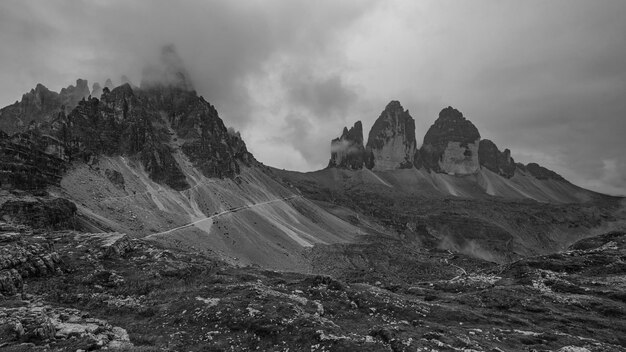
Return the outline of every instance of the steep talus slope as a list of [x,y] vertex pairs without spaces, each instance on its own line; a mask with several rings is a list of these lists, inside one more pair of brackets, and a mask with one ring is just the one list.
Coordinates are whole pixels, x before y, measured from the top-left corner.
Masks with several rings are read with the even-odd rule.
[[[120,157],[101,157],[91,166],[79,164],[69,171],[61,183],[62,188],[58,195],[74,200],[78,207],[79,214],[97,227],[140,237],[146,236],[150,239],[174,247],[197,251],[241,265],[254,264],[276,269],[310,271],[305,255],[306,249],[317,243],[344,243],[356,241],[362,230],[330,214],[292,190],[276,182],[262,170],[258,168],[243,167],[235,179],[219,179],[205,177],[180,151],[174,156],[191,187],[181,191],[153,182],[137,160]],[[107,175],[115,174],[123,180],[123,189]]]
[[0,187],[4,189],[37,190],[44,189],[49,185],[58,185],[67,167],[66,161],[53,138],[43,138],[35,133],[31,132],[20,133],[9,136],[0,130]]
[[[557,196],[577,191],[571,184],[550,180],[541,181],[537,184],[516,184],[515,177],[505,184],[506,179],[485,169],[476,175],[457,176],[432,173],[414,169],[381,171],[328,169],[310,173],[300,173],[275,170],[284,180],[298,188],[307,198],[339,204],[375,219],[378,223],[395,230],[399,237],[424,245],[428,248],[444,248],[496,262],[508,262],[524,256],[550,253],[561,249],[568,244],[602,230],[626,226],[623,215],[617,214],[622,206],[620,198],[596,195],[584,203],[577,198],[555,200]],[[488,195],[480,185],[480,178],[490,177],[491,186],[495,191],[507,195],[498,197]],[[545,201],[539,202],[519,194],[522,189]],[[559,187],[564,187],[557,195],[548,193]],[[552,182],[552,186],[543,188],[542,182]],[[584,197],[592,192],[582,190]]]
[[[26,134],[1,135],[0,157],[11,162],[3,166],[1,184],[10,187],[23,183],[22,189],[36,183],[42,189],[48,188],[53,197],[67,198],[76,204],[78,226],[93,231],[118,231],[134,237],[145,237],[170,246],[196,251],[240,265],[253,264],[275,269],[309,271],[310,265],[306,256],[308,249],[317,244],[354,242],[362,234],[363,230],[325,211],[296,192],[275,181],[264,166],[253,158],[238,132],[227,128],[214,107],[195,92],[181,61],[171,47],[165,47],[159,64],[146,70],[140,88],[127,82],[113,89],[108,81],[99,97],[81,98],[70,112],[62,109],[52,118],[31,115],[34,123],[26,138],[29,144],[20,149],[15,139]],[[77,87],[63,90],[57,97],[72,96],[84,91],[86,82],[81,80]],[[58,170],[46,166],[48,159],[59,162]],[[14,169],[24,170],[22,180],[13,173]]]

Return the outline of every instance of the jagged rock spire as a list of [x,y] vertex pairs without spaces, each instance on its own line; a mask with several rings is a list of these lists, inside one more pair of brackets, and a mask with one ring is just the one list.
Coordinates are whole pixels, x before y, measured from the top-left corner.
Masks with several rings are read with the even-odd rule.
[[511,156],[510,150],[506,149],[501,152],[492,140],[482,139],[479,144],[478,156],[480,165],[506,178],[510,178],[514,175],[516,167],[515,162]]
[[365,159],[365,149],[363,143],[363,130],[361,121],[357,121],[352,128],[348,129],[344,127],[342,135],[338,138],[332,140],[331,145],[331,156],[328,167],[337,167],[351,169],[360,169],[363,167]]
[[415,131],[415,122],[409,113],[409,111],[404,109],[399,101],[391,101],[386,107],[379,117],[375,122],[370,131],[367,144],[367,155],[366,166],[371,169],[380,170],[388,170],[402,168],[409,168],[413,166],[413,161],[416,148]]
[[425,135],[422,147],[415,159],[415,165],[422,166],[431,171],[460,175],[476,173],[479,169],[478,152],[480,138],[480,134],[478,130],[470,121],[465,118],[461,112],[451,107],[447,107],[441,111],[438,118]]

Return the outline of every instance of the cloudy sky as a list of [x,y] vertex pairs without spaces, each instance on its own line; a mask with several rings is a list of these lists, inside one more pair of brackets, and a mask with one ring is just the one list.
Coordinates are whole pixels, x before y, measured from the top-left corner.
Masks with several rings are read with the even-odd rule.
[[501,0],[398,0],[346,0],[146,1],[52,1],[8,0],[0,2],[0,106],[9,105],[39,82],[56,91],[80,78],[102,82],[109,77],[116,83],[124,73],[138,84],[142,67],[157,59],[160,47],[173,42],[186,65],[198,92],[216,106],[226,124],[240,130],[250,149],[260,161],[276,167],[306,171],[327,166],[331,139],[337,137],[344,126],[361,119],[366,133],[389,100],[399,100],[416,120],[418,142],[443,108],[450,105],[462,111],[479,129],[483,138],[492,139],[501,149],[510,148],[516,161],[537,162],[556,171],[574,183],[587,188],[613,194],[626,194],[626,1],[584,0],[517,1]]

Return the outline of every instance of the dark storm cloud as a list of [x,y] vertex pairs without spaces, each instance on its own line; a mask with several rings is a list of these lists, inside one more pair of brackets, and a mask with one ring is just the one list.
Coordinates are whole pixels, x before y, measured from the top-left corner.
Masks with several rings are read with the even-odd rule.
[[[485,113],[477,121],[479,125],[486,126],[493,138],[502,148],[506,147],[520,151],[520,159],[530,163],[532,157],[543,157],[549,166],[577,184],[598,189],[598,184],[604,184],[603,192],[626,193],[626,183],[622,175],[626,175],[626,158],[622,152],[626,147],[623,136],[626,131],[626,67],[623,63],[626,56],[626,44],[623,40],[626,29],[626,22],[622,20],[626,14],[624,3],[612,2],[601,2],[595,5],[572,2],[569,8],[562,8],[560,3],[544,7],[544,12],[538,13],[532,26],[517,32],[509,32],[510,41],[502,43],[486,60],[485,64],[469,82],[477,90],[468,94],[476,103],[466,102],[472,111]],[[492,111],[481,104],[495,106]]]
[[[115,79],[126,72],[136,82],[143,65],[154,60],[160,47],[173,42],[187,65],[199,92],[228,111],[233,119],[246,121],[252,109],[244,108],[249,100],[245,85],[247,78],[263,70],[270,59],[281,58],[291,61],[327,55],[340,31],[349,26],[372,2],[336,1],[186,1],[174,3],[167,1],[113,1],[91,2],[61,1],[49,2],[15,1],[2,3],[0,11],[3,41],[7,43],[0,53],[3,62],[16,61],[18,57],[27,60],[21,71],[28,70],[28,66],[41,67],[47,71],[58,72],[64,66],[62,61],[79,59],[81,65],[62,74],[67,82],[57,82],[59,77],[31,72],[26,75],[22,89],[33,86],[40,79],[49,79],[56,86],[68,85],[78,74],[103,80],[111,74]],[[20,94],[5,86],[0,93],[0,97],[5,104]],[[234,109],[234,105],[245,109]]]
[[332,118],[343,117],[357,99],[357,94],[343,82],[342,77],[338,75],[334,75],[330,77],[316,77],[312,73],[304,71],[292,71],[285,74],[282,81],[287,89],[288,104],[303,107],[307,109],[314,115],[323,121]]

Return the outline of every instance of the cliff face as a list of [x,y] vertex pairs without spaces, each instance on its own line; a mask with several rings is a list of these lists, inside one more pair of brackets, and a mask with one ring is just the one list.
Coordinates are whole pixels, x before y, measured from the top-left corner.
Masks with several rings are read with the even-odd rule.
[[31,133],[16,134],[11,137],[0,131],[0,188],[7,189],[35,190],[42,189],[49,185],[58,185],[67,167],[66,160],[59,155],[59,149],[64,155],[62,147],[54,139]]
[[468,120],[463,117],[462,113],[451,107],[443,109],[440,113],[439,117],[426,133],[423,144],[418,155],[415,159],[415,164],[436,172],[460,175],[471,174],[477,172],[480,166],[478,159],[478,154],[480,135],[476,127]]
[[412,167],[416,148],[415,131],[415,122],[407,110],[406,111],[398,101],[391,101],[375,122],[369,134],[367,145],[367,153],[366,166],[371,169],[378,170],[389,170]]
[[79,102],[90,95],[86,80],[78,79],[75,86],[71,85],[66,88],[61,89],[60,93],[51,91],[43,85],[39,84],[29,92],[24,94],[21,100],[0,110],[0,129],[10,135],[32,129],[40,128],[42,124],[49,124],[60,113],[66,113],[72,110]]
[[80,79],[72,86],[62,89],[60,93],[55,93],[40,85],[22,97],[22,101],[0,110],[0,128],[9,133],[0,135],[0,158],[3,162],[0,172],[0,186],[26,189],[43,188],[50,184],[57,184],[65,169],[66,161],[77,160],[91,161],[99,155],[120,155],[137,158],[153,180],[178,190],[187,189],[189,185],[174,155],[181,150],[206,177],[233,177],[239,173],[241,165],[251,165],[256,162],[238,133],[227,129],[214,107],[196,93],[173,47],[166,47],[162,53],[160,64],[147,70],[142,81],[142,88],[132,87],[128,82],[111,90],[112,82],[107,79],[104,89],[94,83],[94,95],[90,99],[87,81]]
[[186,91],[171,87],[155,87],[151,89],[134,92],[130,85],[124,84],[109,92],[106,87],[100,99],[94,98],[81,102],[66,118],[55,125],[54,133],[64,144],[69,146],[69,154],[74,158],[88,160],[95,155],[114,155],[137,156],[152,179],[157,182],[164,183],[177,190],[185,189],[189,187],[184,175],[173,155],[175,146],[179,146],[199,170],[209,177],[234,177],[239,171],[239,162],[248,165],[254,160],[237,133],[229,133],[213,107],[193,91]]
[[331,145],[331,156],[328,167],[335,167],[351,169],[362,169],[365,162],[365,149],[363,143],[363,130],[361,121],[357,121],[351,129],[344,128],[342,135],[338,138],[332,140]]
[[555,172],[537,164],[538,163],[530,163],[525,165],[520,163],[516,163],[517,168],[523,172],[527,173],[540,180],[554,180],[562,182],[569,182],[560,175]]
[[504,177],[509,178],[513,177],[515,173],[516,165],[514,160],[511,156],[510,149],[505,149],[502,153],[493,142],[487,139],[484,139],[479,142],[478,157],[480,165]]

